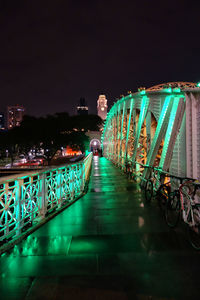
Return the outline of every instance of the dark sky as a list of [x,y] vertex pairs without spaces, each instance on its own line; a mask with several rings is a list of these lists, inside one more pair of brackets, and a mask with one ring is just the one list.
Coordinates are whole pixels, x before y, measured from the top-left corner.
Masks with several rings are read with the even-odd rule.
[[158,1],[150,0],[146,1],[78,0],[0,0],[0,111],[4,111],[8,104],[21,104],[25,106],[28,114],[37,115],[52,114],[56,112],[67,111],[71,114],[75,113],[75,109],[80,97],[85,97],[88,104],[90,113],[96,113],[96,103],[99,93],[104,92],[107,97],[109,105],[121,94],[125,94],[129,90],[136,91],[138,87],[143,86],[149,87],[156,84],[171,81],[200,81],[200,24],[199,1],[176,0],[172,1]]

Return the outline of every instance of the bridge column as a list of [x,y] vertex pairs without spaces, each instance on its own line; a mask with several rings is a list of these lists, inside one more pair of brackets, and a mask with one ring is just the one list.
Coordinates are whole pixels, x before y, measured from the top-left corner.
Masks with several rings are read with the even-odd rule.
[[149,151],[151,144],[151,138],[152,140],[151,133],[151,113],[149,110],[146,115],[146,123],[147,139],[147,152]]
[[123,107],[123,112],[121,124],[120,137],[120,147],[119,160],[119,164],[122,164],[122,160],[123,160],[122,156],[123,152],[122,154],[122,148],[123,132],[124,121],[125,111],[126,103],[124,100]]
[[197,156],[198,152],[197,147],[197,139],[198,141],[197,135],[199,135],[200,134],[197,130],[198,106],[199,105],[193,93],[189,93],[186,97],[186,139],[187,159],[187,176],[190,177],[194,178],[198,178],[198,161]]
[[134,104],[134,100],[132,97],[130,105],[129,117],[127,129],[126,135],[126,139],[125,154],[125,164],[127,161],[127,151],[128,143],[130,128],[131,121],[133,108],[135,103]]
[[116,163],[118,163],[119,162],[120,148],[119,149],[120,145],[119,147],[120,139],[120,125],[121,109],[121,102],[118,106],[117,115],[117,131],[116,136],[117,136],[116,140],[117,138],[116,153]]
[[136,158],[137,151],[138,145],[139,140],[141,131],[142,125],[146,116],[147,111],[149,103],[149,98],[147,96],[143,96],[142,98],[141,105],[140,113],[138,122],[137,129],[134,142],[134,146],[132,160],[133,164],[135,162]]
[[115,109],[114,117],[114,121],[113,136],[114,134],[113,143],[113,159],[114,163],[116,161],[117,141],[117,110]]

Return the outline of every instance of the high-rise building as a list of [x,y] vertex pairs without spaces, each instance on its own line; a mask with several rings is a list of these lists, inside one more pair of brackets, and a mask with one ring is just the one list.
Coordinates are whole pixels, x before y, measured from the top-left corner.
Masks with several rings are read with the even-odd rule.
[[86,103],[85,98],[80,98],[79,105],[78,103],[77,110],[77,114],[80,115],[88,115],[88,107]]
[[0,130],[4,130],[5,128],[5,122],[4,113],[0,112]]
[[15,105],[11,106],[8,106],[7,109],[7,125],[8,129],[12,129],[13,127],[20,126],[20,124],[22,120],[25,113],[25,108],[23,106],[19,105]]
[[106,119],[107,115],[107,110],[108,106],[107,105],[107,101],[106,96],[101,94],[101,96],[100,94],[97,102],[97,108],[98,116],[99,116],[104,120]]

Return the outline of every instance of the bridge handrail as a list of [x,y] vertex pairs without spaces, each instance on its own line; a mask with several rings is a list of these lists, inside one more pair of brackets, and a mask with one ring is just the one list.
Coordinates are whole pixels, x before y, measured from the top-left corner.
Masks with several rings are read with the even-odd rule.
[[45,218],[46,215],[77,199],[84,191],[87,182],[89,177],[92,159],[92,152],[85,159],[79,162],[55,167],[46,168],[42,170],[31,172],[26,172],[20,175],[19,174],[0,178],[0,242],[10,237],[19,235],[26,227],[34,222],[38,222]]
[[26,176],[34,176],[38,174],[44,173],[48,173],[50,171],[55,171],[58,169],[62,169],[67,167],[67,166],[71,167],[75,165],[79,165],[87,162],[88,158],[93,154],[91,153],[89,153],[85,158],[80,161],[77,162],[72,164],[64,164],[54,167],[56,166],[44,166],[44,167],[37,170],[38,169],[36,169],[32,171],[21,172],[19,175],[19,173],[17,174],[6,176],[4,176],[0,177],[0,186],[2,183],[9,182],[15,180],[17,180],[25,177]]
[[[126,160],[131,163],[132,163],[133,167],[136,163],[137,164],[143,167],[143,168],[147,168],[158,171],[160,174],[164,174],[167,177],[174,178],[180,180],[181,184],[184,180],[193,181],[193,182],[197,181],[197,179],[184,176],[183,177],[172,174],[164,170],[160,167],[150,166],[152,165],[143,164],[139,162],[135,161],[133,162],[130,160]],[[195,183],[198,184],[198,183],[199,182]]]

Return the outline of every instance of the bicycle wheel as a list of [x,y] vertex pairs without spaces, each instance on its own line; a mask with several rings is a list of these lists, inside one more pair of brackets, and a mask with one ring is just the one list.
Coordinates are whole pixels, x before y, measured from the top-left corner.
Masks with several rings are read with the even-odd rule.
[[145,190],[145,196],[146,202],[150,203],[153,196],[153,183],[151,179],[149,179],[146,181]]
[[180,216],[181,209],[180,208],[180,197],[179,193],[172,193],[168,195],[168,200],[165,207],[165,217],[166,223],[167,223],[169,227],[174,228],[178,223]]
[[165,184],[161,184],[161,185],[158,190],[156,194],[159,207],[163,210],[165,209],[167,201],[168,201],[169,193],[170,195],[170,190],[169,186],[168,186]]
[[132,176],[131,177],[134,182],[138,182],[138,177],[136,173],[132,173]]
[[[197,250],[200,250],[200,207],[198,206],[196,206],[192,208],[193,210],[193,214],[195,225],[191,226],[188,225],[188,235],[189,241],[192,247]],[[191,213],[190,214],[191,216]]]

